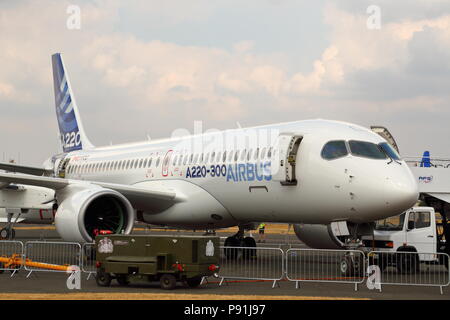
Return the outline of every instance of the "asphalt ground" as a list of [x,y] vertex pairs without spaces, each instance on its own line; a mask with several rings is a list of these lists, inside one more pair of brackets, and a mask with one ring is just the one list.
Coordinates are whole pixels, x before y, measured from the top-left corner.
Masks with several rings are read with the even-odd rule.
[[[444,287],[442,296],[438,287],[382,285],[382,291],[368,289],[366,283],[359,284],[356,292],[354,284],[319,282],[300,282],[300,288],[296,289],[295,283],[287,280],[279,281],[273,289],[273,282],[269,281],[237,280],[227,280],[219,287],[219,279],[211,278],[197,288],[192,289],[179,284],[176,289],[169,292],[161,290],[158,283],[134,279],[129,286],[121,286],[114,280],[110,287],[98,287],[93,276],[87,279],[87,274],[82,275],[81,290],[68,290],[66,283],[68,275],[64,273],[44,272],[33,272],[30,276],[24,269],[12,276],[8,271],[0,275],[0,299],[14,299],[15,294],[47,294],[57,294],[50,298],[65,299],[89,299],[91,293],[97,294],[96,299],[136,299],[136,294],[145,294],[140,298],[151,299],[161,299],[161,294],[168,294],[170,300],[185,299],[218,299],[222,296],[256,300],[265,299],[315,299],[370,299],[393,300],[450,300],[450,287]],[[53,227],[42,225],[17,225],[16,230],[16,240],[25,242],[32,240],[61,240]],[[283,248],[285,249],[290,247],[301,248],[306,248],[293,234],[286,234],[267,233],[266,242],[257,245],[261,247]],[[153,230],[138,226],[133,233],[140,234],[201,234],[201,233]],[[216,234],[223,239],[233,233],[219,232]],[[33,296],[37,299],[45,299],[50,296]],[[253,236],[258,239],[256,231]],[[17,295],[18,300],[24,297]]]

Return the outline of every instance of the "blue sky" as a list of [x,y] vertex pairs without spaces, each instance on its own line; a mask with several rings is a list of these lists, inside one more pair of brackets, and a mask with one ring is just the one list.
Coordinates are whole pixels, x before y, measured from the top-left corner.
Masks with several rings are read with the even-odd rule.
[[[301,1],[287,0],[212,1],[98,0],[85,1],[27,0],[15,1],[7,0],[0,2],[0,135],[0,157],[19,158],[22,163],[39,165],[51,154],[59,151],[54,106],[50,57],[53,52],[63,52],[85,128],[92,142],[97,145],[125,142],[170,136],[175,129],[182,128],[192,131],[195,120],[202,120],[204,128],[226,129],[235,127],[237,121],[243,126],[316,118],[343,120],[366,126],[386,125],[397,139],[403,155],[417,156],[427,149],[435,156],[450,156],[448,139],[450,132],[450,2],[442,0],[404,0],[392,1],[340,0]],[[66,26],[68,5],[76,5],[80,8],[81,30],[69,30]],[[381,29],[373,30],[366,28],[369,15],[366,11],[371,4],[380,8]]]

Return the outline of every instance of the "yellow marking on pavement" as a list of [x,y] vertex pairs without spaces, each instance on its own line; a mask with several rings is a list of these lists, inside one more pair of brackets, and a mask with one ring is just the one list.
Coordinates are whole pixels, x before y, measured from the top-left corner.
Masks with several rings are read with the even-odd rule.
[[339,297],[302,296],[272,296],[250,295],[226,295],[206,294],[202,295],[198,294],[166,294],[144,293],[91,293],[86,292],[82,293],[53,293],[49,294],[33,293],[0,293],[0,300],[370,300],[368,299],[361,298]]

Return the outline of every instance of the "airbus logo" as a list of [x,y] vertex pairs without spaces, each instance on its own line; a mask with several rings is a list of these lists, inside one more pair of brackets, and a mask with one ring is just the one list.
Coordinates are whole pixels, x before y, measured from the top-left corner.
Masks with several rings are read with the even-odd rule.
[[433,176],[422,176],[420,177],[419,178],[419,182],[427,183],[431,183],[433,180]]

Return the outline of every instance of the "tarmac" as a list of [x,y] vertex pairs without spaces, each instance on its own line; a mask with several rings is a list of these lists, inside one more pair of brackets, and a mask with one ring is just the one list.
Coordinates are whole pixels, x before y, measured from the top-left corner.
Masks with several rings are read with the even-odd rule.
[[[366,283],[359,284],[356,292],[354,284],[318,282],[300,282],[300,288],[296,288],[295,282],[285,280],[279,281],[272,289],[273,281],[237,280],[227,280],[219,287],[219,279],[209,278],[197,288],[187,288],[181,284],[175,289],[169,292],[162,290],[157,282],[132,281],[128,286],[121,286],[115,281],[107,288],[97,286],[93,274],[88,278],[88,274],[82,274],[81,289],[69,290],[66,285],[68,274],[48,272],[33,272],[30,276],[24,269],[12,276],[8,271],[0,275],[0,299],[22,299],[26,296],[32,299],[153,299],[183,300],[188,299],[204,300],[227,299],[247,299],[256,300],[275,299],[279,300],[304,299],[324,300],[333,299],[364,299],[387,300],[450,300],[450,287],[444,287],[441,295],[439,287],[383,285],[381,291],[368,289]],[[25,242],[32,240],[61,240],[53,227],[44,225],[17,225],[16,230],[16,240]],[[292,234],[276,234],[268,233],[265,243],[257,244],[260,246],[278,248],[294,247],[299,248],[307,248]],[[186,234],[186,232],[153,230],[138,226],[133,233],[140,234]],[[216,234],[223,239],[232,234],[219,232]],[[257,239],[257,232],[252,235]],[[202,234],[198,233],[187,232],[189,234]]]

